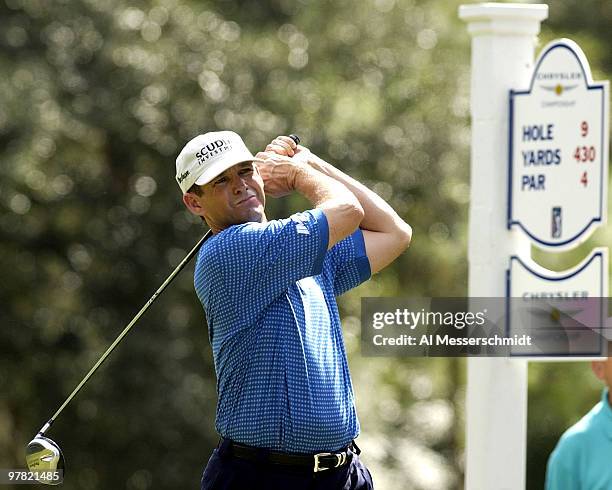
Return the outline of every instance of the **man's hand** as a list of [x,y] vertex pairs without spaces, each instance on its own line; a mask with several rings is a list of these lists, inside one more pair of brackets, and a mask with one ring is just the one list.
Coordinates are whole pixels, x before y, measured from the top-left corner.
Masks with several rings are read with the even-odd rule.
[[276,198],[285,196],[291,193],[295,190],[296,178],[299,168],[298,164],[287,157],[270,151],[256,153],[256,164],[264,183],[264,190],[267,195]]
[[299,161],[301,163],[309,163],[308,161],[312,155],[308,148],[301,145],[296,144],[294,140],[287,136],[278,136],[266,147],[265,152],[272,152],[282,156],[293,157],[295,161]]
[[277,154],[282,156],[293,157],[296,151],[297,146],[294,140],[287,136],[277,136],[271,143],[266,146],[265,152],[273,152]]
[[280,135],[275,138],[266,148],[264,152],[258,152],[255,159],[262,160],[256,162],[264,182],[264,187],[266,194],[276,198],[286,196],[295,190],[295,173],[297,172],[299,164],[298,159],[291,159],[295,156],[305,156],[309,151],[304,147],[298,146],[293,139],[287,136]]

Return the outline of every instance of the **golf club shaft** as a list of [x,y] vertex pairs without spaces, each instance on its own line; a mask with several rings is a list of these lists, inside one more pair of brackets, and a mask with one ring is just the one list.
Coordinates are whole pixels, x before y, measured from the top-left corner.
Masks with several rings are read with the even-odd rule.
[[64,402],[50,419],[41,429],[38,434],[43,435],[52,424],[57,417],[80,390],[83,386],[114,349],[129,332],[133,326],[175,277],[197,253],[202,245],[213,233],[209,229],[205,234],[187,255],[147,302],[108,348]]

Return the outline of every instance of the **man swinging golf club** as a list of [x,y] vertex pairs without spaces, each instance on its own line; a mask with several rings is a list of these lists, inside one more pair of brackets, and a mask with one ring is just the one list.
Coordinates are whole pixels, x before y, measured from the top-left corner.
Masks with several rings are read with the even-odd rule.
[[[297,137],[278,136],[255,158],[235,132],[223,131],[199,135],[186,144],[176,161],[176,177],[188,209],[205,220],[213,234],[198,253],[195,269],[195,290],[205,310],[216,370],[218,398],[215,427],[221,438],[205,469],[201,489],[373,489],[370,473],[358,458],[359,450],[354,442],[360,431],[335,297],[358,285],[394,261],[410,244],[411,229],[384,200],[369,189],[296,143]],[[268,220],[265,213],[265,196],[280,197],[294,192],[302,194],[313,207],[283,219]]]

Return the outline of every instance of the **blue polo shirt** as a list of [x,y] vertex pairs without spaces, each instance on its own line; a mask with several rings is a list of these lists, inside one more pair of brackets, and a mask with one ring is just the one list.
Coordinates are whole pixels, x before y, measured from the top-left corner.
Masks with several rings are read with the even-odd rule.
[[608,389],[603,389],[601,401],[577,423],[566,431],[561,437],[548,462],[546,478],[546,490],[608,490],[612,488],[612,411],[608,399]]
[[356,286],[370,277],[370,267],[360,229],[328,250],[328,223],[322,210],[314,209],[283,219],[260,223],[251,222],[230,227],[210,238],[199,252],[195,269],[195,290],[205,310],[217,378],[218,401],[215,426],[219,434],[241,443],[285,452],[308,453],[335,450],[347,445],[360,432],[338,310],[335,297]]

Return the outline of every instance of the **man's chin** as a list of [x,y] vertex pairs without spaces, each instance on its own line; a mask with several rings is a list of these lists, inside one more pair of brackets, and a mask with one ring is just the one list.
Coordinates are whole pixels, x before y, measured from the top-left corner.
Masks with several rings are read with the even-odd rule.
[[266,221],[265,213],[262,206],[257,206],[259,207],[250,210],[244,214],[242,222],[257,222],[261,223]]
[[261,223],[266,221],[265,215],[263,211],[259,211],[252,213],[252,219],[250,219],[250,221],[257,222]]

